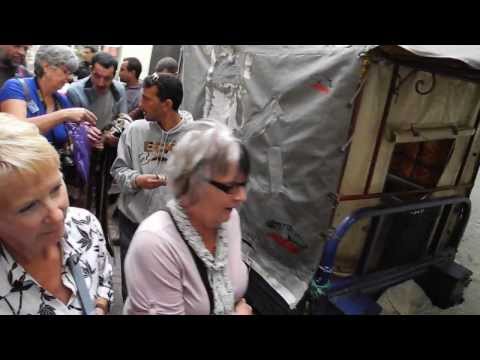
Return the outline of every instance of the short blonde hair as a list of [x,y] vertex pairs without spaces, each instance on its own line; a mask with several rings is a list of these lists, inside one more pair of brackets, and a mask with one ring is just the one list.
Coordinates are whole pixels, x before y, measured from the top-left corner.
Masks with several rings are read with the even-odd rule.
[[1,185],[10,174],[15,173],[22,175],[41,175],[44,169],[53,167],[60,168],[60,162],[58,154],[54,147],[48,141],[45,137],[41,135],[37,126],[27,121],[22,121],[11,115],[6,113],[0,113],[0,183]]

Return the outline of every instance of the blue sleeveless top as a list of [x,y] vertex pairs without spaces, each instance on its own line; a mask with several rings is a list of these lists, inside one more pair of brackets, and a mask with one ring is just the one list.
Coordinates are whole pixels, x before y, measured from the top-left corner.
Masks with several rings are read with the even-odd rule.
[[[27,104],[27,118],[45,115],[46,111],[45,105],[41,99],[38,87],[34,77],[30,77],[28,78],[22,78],[28,88],[30,98],[34,104]],[[0,102],[6,100],[15,99],[27,101],[25,96],[23,87],[19,79],[13,78],[6,81],[0,91]],[[65,126],[63,123],[56,126],[43,135],[56,147],[61,147],[68,141],[68,134]],[[72,105],[66,96],[56,91],[53,95],[56,105],[62,109],[72,107]]]

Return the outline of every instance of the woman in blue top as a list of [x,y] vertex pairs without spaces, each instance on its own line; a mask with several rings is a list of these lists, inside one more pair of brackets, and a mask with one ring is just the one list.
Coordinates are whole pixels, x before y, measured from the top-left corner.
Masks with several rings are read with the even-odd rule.
[[[96,116],[88,110],[83,108],[73,108],[66,96],[58,92],[70,79],[73,73],[78,67],[78,60],[71,48],[61,45],[43,45],[38,50],[35,57],[34,66],[35,77],[22,79],[14,78],[7,81],[0,90],[0,111],[10,113],[21,119],[28,119],[37,125],[43,135],[58,149],[62,148],[68,140],[68,135],[64,123],[69,122],[78,123],[85,122],[95,126]],[[89,126],[89,139],[94,143],[101,135],[94,126]]]

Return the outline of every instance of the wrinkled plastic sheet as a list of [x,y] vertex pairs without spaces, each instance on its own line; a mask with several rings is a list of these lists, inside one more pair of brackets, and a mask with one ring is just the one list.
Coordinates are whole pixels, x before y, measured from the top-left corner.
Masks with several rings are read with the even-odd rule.
[[244,253],[247,262],[294,308],[304,293],[319,263],[334,206],[329,195],[336,192],[346,154],[342,148],[347,142],[352,113],[352,102],[360,79],[361,67],[360,57],[366,46],[223,46],[183,46],[183,63],[181,75],[185,91],[183,107],[192,113],[196,119],[204,117],[213,118],[229,125],[249,149],[252,165],[247,201],[241,209],[242,235],[246,242]]

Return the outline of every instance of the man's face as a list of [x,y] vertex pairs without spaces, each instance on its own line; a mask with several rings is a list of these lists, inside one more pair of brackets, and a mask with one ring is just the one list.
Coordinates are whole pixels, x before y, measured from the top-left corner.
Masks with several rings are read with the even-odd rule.
[[8,61],[14,65],[23,65],[25,62],[25,57],[30,45],[1,45],[1,47],[3,54],[2,53],[4,59]]
[[123,61],[121,65],[119,75],[120,80],[123,82],[127,82],[131,79],[132,73],[133,72],[129,72],[127,66],[128,68],[128,63],[127,61]]
[[90,48],[83,48],[81,53],[83,60],[89,63],[91,63],[92,57],[93,59],[94,54]]
[[105,68],[96,62],[92,68],[91,73],[91,80],[94,87],[99,93],[104,93],[108,91],[113,81],[114,75],[114,67]]
[[143,111],[145,115],[145,119],[149,121],[155,121],[159,122],[162,121],[169,110],[169,101],[171,104],[171,100],[168,99],[162,102],[157,95],[157,86],[154,86],[148,87],[144,87],[143,90],[142,97],[140,102],[140,106]]

